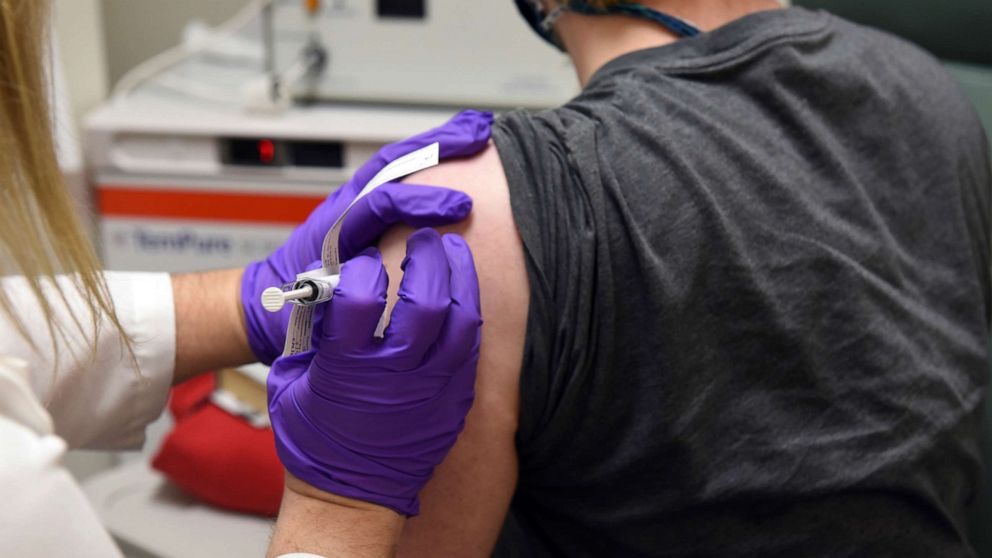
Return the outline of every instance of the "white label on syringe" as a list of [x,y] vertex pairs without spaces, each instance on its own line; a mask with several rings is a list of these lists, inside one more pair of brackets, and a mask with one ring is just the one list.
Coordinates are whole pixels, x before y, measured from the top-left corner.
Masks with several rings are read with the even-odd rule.
[[313,326],[314,306],[303,306],[294,304],[291,313],[283,355],[290,356],[305,352],[310,350]]

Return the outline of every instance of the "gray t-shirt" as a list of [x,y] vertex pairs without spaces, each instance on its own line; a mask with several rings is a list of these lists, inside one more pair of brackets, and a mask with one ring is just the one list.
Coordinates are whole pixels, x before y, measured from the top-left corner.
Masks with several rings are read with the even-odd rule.
[[976,420],[989,370],[986,345],[990,322],[990,174],[987,139],[970,105],[935,59],[902,40],[817,12],[793,9],[754,14],[696,38],[624,55],[600,69],[580,95],[563,107],[535,114],[518,111],[499,118],[493,135],[508,178],[515,220],[524,243],[532,294],[521,383],[519,484],[496,556],[969,556],[962,511],[980,481]]

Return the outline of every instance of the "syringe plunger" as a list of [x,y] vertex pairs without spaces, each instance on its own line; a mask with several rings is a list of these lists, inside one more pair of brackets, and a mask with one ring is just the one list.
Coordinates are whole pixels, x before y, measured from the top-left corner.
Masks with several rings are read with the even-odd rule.
[[278,287],[270,287],[264,290],[261,296],[262,307],[270,312],[278,312],[289,302],[306,305],[314,304],[328,300],[333,296],[333,289],[338,285],[339,275],[331,275],[324,277],[310,277],[298,280],[292,290],[285,291]]

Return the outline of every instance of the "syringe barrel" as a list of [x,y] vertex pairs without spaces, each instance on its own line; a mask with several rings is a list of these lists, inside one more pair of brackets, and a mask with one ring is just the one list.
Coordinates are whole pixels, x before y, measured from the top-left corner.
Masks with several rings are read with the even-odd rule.
[[312,291],[311,296],[291,301],[296,304],[307,306],[321,303],[331,299],[334,291],[339,281],[339,275],[331,275],[324,277],[313,277],[297,280],[293,286],[293,290],[309,287]]

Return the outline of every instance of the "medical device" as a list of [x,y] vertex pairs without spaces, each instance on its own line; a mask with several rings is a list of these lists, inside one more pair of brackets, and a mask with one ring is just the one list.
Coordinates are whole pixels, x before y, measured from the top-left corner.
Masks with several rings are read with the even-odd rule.
[[85,141],[105,263],[109,269],[185,271],[242,265],[271,253],[323,198],[383,145],[440,125],[459,108],[548,106],[564,101],[578,89],[568,61],[542,44],[516,12],[513,2],[467,2],[460,0],[329,0],[322,2],[294,0],[253,0],[231,20],[214,29],[191,24],[180,45],[138,67],[119,82],[112,98],[85,120]]
[[[311,82],[295,91],[300,97],[313,99],[483,107],[546,107],[561,103],[579,90],[573,70],[566,56],[548,49],[530,32],[511,1],[421,0],[333,0],[325,2],[312,22],[328,52],[327,67]],[[289,3],[280,2],[275,14],[277,28],[304,29],[308,17]],[[298,32],[281,36],[277,46],[279,64],[288,64],[288,59],[305,47],[310,38]]]
[[456,111],[443,109],[345,106],[293,107],[277,117],[244,113],[237,107],[216,106],[196,100],[177,100],[170,92],[151,89],[134,93],[125,103],[109,103],[90,114],[85,123],[85,141],[98,220],[101,251],[107,269],[178,272],[241,266],[267,256],[285,241],[289,234],[332,191],[351,178],[354,171],[384,145],[440,125]]
[[511,1],[469,2],[462,0],[334,0],[304,3],[299,0],[254,0],[229,22],[214,30],[191,24],[182,44],[143,64],[121,80],[114,92],[121,99],[139,87],[154,87],[222,103],[237,103],[249,110],[282,110],[294,103],[337,102],[484,108],[542,108],[562,103],[579,91],[574,72],[566,56],[548,49],[530,32]]

